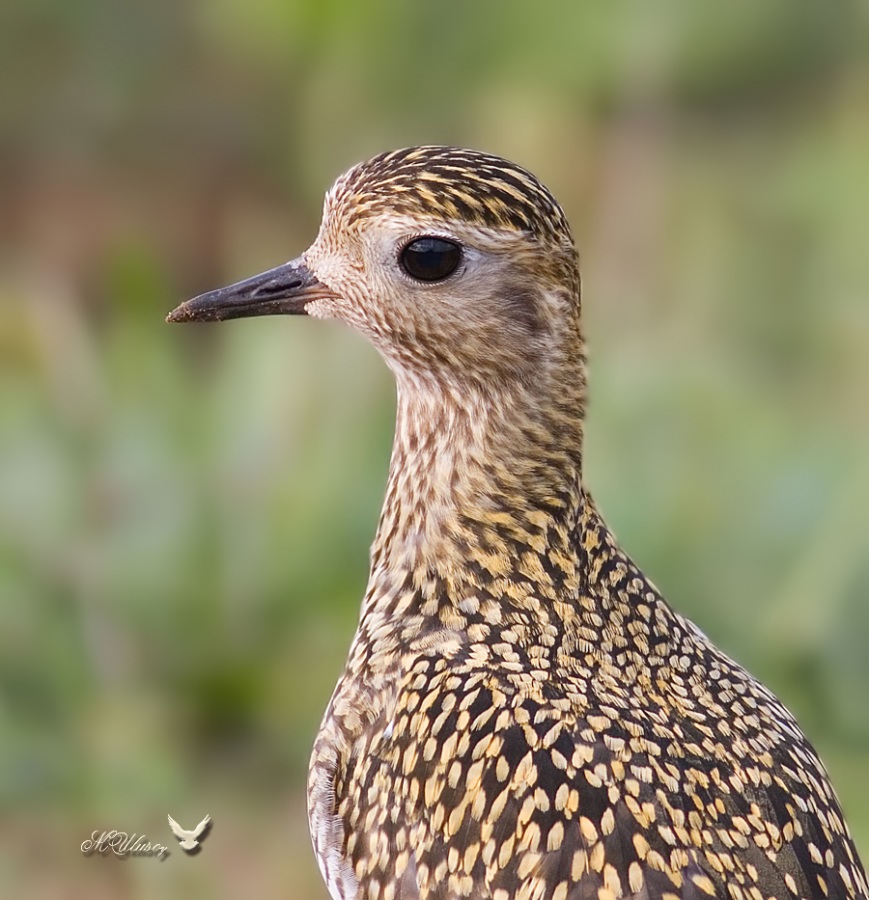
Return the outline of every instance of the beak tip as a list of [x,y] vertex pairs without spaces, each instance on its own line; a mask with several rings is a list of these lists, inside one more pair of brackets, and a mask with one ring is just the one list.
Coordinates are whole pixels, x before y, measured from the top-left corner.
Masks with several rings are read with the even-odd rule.
[[186,304],[181,304],[166,315],[165,318],[165,323],[176,323],[188,321],[191,319],[189,312],[186,308]]

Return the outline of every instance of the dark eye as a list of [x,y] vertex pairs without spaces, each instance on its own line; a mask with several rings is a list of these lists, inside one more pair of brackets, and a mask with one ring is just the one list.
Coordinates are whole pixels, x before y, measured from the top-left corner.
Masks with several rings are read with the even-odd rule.
[[428,282],[438,281],[446,278],[456,270],[461,260],[462,252],[460,246],[450,241],[433,237],[423,237],[412,241],[404,247],[400,254],[400,262],[406,273],[416,280]]

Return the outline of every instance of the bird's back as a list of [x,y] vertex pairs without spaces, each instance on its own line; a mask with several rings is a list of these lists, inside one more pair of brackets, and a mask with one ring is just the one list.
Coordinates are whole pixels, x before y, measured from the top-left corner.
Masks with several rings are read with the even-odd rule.
[[[313,757],[312,797],[334,797],[330,810],[312,808],[319,854],[344,867],[345,889],[330,885],[336,898],[394,897],[405,900],[629,898],[867,898],[867,887],[836,799],[819,759],[784,706],[671,608],[618,547],[590,503],[575,536],[584,578],[575,597],[536,596],[532,584],[496,578],[461,608],[442,583],[441,615],[426,614],[427,628],[418,627],[416,609],[439,601],[420,594],[405,600],[400,620],[362,620],[346,672],[331,704]],[[317,795],[327,779],[332,791]]]

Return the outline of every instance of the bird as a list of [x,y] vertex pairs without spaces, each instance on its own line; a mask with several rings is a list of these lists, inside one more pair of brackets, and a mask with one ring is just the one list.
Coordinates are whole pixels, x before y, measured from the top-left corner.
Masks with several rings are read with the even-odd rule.
[[332,900],[697,900],[710,897],[732,900],[869,900],[868,882],[825,767],[786,706],[675,610],[621,547],[592,498],[582,473],[587,354],[582,330],[578,255],[565,214],[551,192],[529,170],[495,155],[457,147],[421,146],[386,152],[350,168],[327,192],[318,236],[303,255],[253,278],[187,300],[166,317],[173,322],[213,321],[271,314],[302,315],[345,322],[373,343],[396,378],[396,424],[385,497],[370,558],[370,573],[349,655],[315,740],[308,780],[308,816],[315,855]]
[[184,829],[168,814],[168,821],[173,833],[179,841],[182,848],[189,853],[196,850],[208,832],[211,821],[210,815],[206,815],[193,830],[188,830]]

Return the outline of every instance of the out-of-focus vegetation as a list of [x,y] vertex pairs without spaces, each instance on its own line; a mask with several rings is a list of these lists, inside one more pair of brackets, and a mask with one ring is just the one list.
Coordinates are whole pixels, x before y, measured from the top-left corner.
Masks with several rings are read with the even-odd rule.
[[[323,190],[348,165],[383,148],[423,142],[459,143],[513,157],[540,175],[563,201],[581,248],[591,365],[586,478],[623,542],[676,606],[774,688],[793,709],[827,761],[865,857],[869,849],[869,11],[859,0],[738,0],[734,2],[386,2],[38,0],[0,7],[0,733],[0,894],[28,898],[324,896],[307,844],[303,787],[309,747],[353,631],[391,443],[393,388],[381,363],[360,338],[322,322],[270,319],[201,327],[165,326],[162,315],[180,299],[296,256],[315,235]],[[171,846],[167,861],[83,858],[78,847],[97,827],[135,831]],[[188,860],[170,837],[167,812],[189,827],[210,812],[215,826],[200,855]]]

